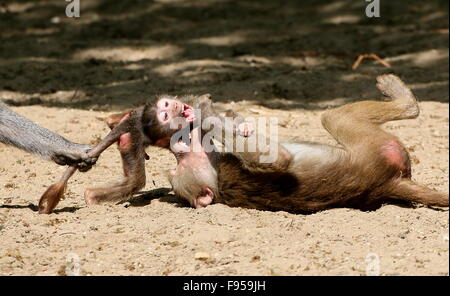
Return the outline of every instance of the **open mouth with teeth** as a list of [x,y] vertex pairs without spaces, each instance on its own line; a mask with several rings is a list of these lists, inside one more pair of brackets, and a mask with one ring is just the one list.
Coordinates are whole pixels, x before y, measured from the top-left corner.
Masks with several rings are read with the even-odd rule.
[[[192,125],[196,118],[195,119],[194,109],[190,106],[186,104],[183,104],[181,108],[182,109],[180,113],[180,115],[186,119],[190,126],[190,130],[191,130],[193,126]],[[189,138],[187,139],[183,137],[178,140],[178,150],[182,151],[187,152],[189,148],[191,139],[192,137],[191,133],[189,131]]]
[[183,104],[181,114],[185,119],[186,117],[187,122],[192,123],[195,119],[194,109],[190,106],[186,104]]

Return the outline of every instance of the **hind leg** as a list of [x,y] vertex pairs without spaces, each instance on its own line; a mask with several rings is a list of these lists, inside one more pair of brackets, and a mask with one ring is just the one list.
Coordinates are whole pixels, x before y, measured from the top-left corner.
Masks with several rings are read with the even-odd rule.
[[111,115],[107,117],[106,122],[109,128],[112,129],[120,123],[128,113],[129,115],[132,110],[127,110],[127,111],[120,113],[116,113]]
[[[382,130],[379,125],[388,121],[413,118],[418,117],[419,111],[415,97],[399,78],[393,75],[384,75],[377,78],[377,87],[393,100],[386,102],[380,102],[368,101],[351,104],[332,110],[324,114],[322,121],[324,126],[337,141],[343,145],[349,154],[351,159],[356,159],[368,173],[367,177],[384,180],[372,194],[374,198],[382,196],[390,197],[401,200],[417,202],[432,206],[448,206],[448,194],[437,192],[417,184],[410,180],[410,160],[407,151],[396,137]],[[386,174],[389,174],[396,171],[401,175],[394,174],[386,179]]]
[[121,201],[128,198],[145,186],[145,164],[144,155],[145,153],[140,134],[135,129],[132,132],[121,135],[118,145],[122,160],[124,177],[114,182],[106,184],[99,187],[85,189],[85,200],[88,205],[92,205],[110,201]]
[[408,153],[399,140],[394,136],[382,130],[379,125],[389,121],[414,118],[419,115],[419,110],[416,99],[410,90],[397,76],[391,74],[377,77],[377,87],[392,100],[388,101],[364,101],[346,105],[326,112],[322,117],[322,123],[325,129],[341,144],[342,144],[354,159],[371,162],[370,159],[379,158],[385,161],[387,165],[394,167],[404,176],[410,177],[410,161]]
[[390,74],[377,77],[377,86],[384,95],[388,96],[389,101],[384,102],[378,101],[365,101],[349,104],[329,111],[323,114],[322,119],[322,123],[324,127],[339,143],[348,148],[354,146],[358,146],[361,141],[361,137],[365,138],[372,137],[374,132],[376,137],[392,137],[392,135],[388,134],[377,126],[389,121],[416,118],[419,114],[419,109],[416,99],[408,87],[395,75]]

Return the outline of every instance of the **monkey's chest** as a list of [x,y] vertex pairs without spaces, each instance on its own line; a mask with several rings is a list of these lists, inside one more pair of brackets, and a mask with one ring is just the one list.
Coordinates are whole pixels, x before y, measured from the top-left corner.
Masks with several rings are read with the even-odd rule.
[[181,174],[187,172],[187,171],[198,170],[202,171],[203,170],[209,170],[213,169],[210,159],[206,153],[202,152],[190,152],[192,153],[187,153],[183,158],[178,161],[177,169],[177,173]]

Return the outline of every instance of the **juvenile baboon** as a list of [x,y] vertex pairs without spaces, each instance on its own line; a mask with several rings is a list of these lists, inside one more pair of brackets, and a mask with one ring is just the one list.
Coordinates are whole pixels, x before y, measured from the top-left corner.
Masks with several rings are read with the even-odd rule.
[[[199,96],[185,96],[181,97],[161,96],[142,107],[117,114],[112,115],[106,120],[111,131],[99,144],[87,153],[88,157],[96,159],[104,150],[117,141],[122,160],[124,175],[120,179],[102,186],[86,189],[85,194],[85,200],[87,204],[97,204],[102,202],[123,200],[131,196],[145,186],[145,167],[144,160],[149,158],[145,151],[145,147],[152,145],[168,148],[170,144],[170,138],[179,128],[173,129],[169,126],[173,119],[183,119],[178,121],[188,132],[195,118],[194,109],[201,110],[201,118],[216,116],[221,119],[222,125],[224,118],[215,112],[211,104],[210,95],[206,94]],[[69,178],[74,174],[76,168],[72,166],[68,168],[59,182],[50,186],[42,196],[39,203],[40,213],[49,213],[55,208],[62,196]],[[239,134],[246,136],[251,133],[251,125],[229,109],[225,115],[235,117],[235,124],[230,128],[238,130]],[[157,111],[159,116],[157,119]]]

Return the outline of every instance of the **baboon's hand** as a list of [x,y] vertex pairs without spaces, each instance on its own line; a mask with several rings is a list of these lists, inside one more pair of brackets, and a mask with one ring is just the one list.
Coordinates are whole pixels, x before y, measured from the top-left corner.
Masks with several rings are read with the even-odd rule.
[[52,160],[56,163],[60,165],[72,165],[76,164],[79,171],[84,172],[90,170],[97,160],[97,157],[91,157],[87,154],[92,148],[91,146],[82,144],[75,144],[71,147],[64,151],[58,151],[52,156]]
[[87,147],[81,155],[81,161],[78,162],[77,165],[79,171],[84,172],[85,172],[91,169],[94,164],[95,166],[96,160],[97,162],[98,157],[92,157],[88,155],[88,152],[93,148],[90,146],[86,145]]

